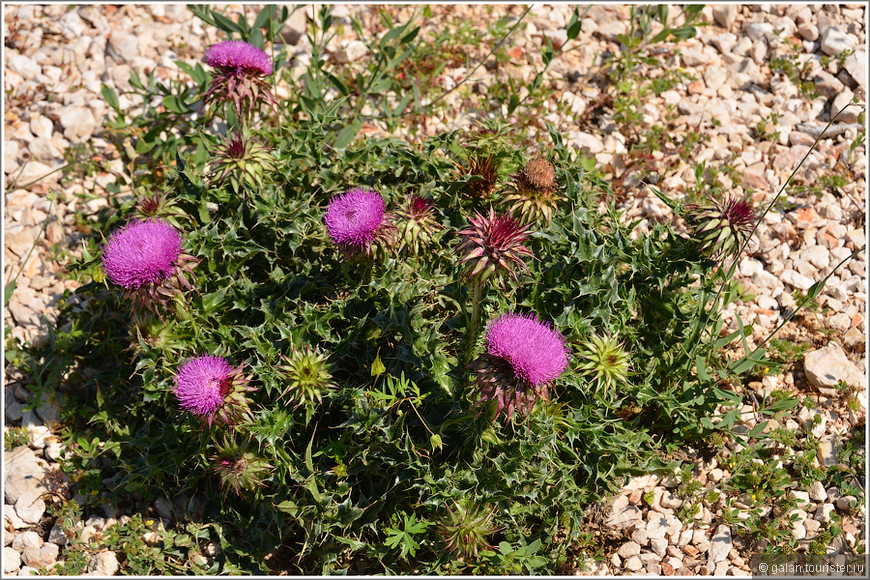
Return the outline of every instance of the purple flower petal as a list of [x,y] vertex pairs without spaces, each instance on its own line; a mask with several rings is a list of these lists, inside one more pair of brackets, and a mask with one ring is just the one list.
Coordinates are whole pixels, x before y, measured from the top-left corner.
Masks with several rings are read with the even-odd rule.
[[226,41],[211,46],[206,50],[203,61],[208,65],[225,72],[233,71],[237,73],[245,72],[265,76],[272,74],[272,61],[268,54],[262,50],[244,41]]
[[214,413],[223,404],[226,393],[225,383],[235,369],[229,365],[227,361],[220,357],[203,355],[189,360],[180,367],[176,375],[176,387],[174,391],[181,407],[197,415],[204,416]]
[[559,376],[568,366],[568,351],[563,337],[547,324],[542,322],[534,315],[524,315],[509,313],[498,317],[489,324],[486,335],[486,345],[488,354],[502,359],[509,363],[516,377],[523,380],[536,387],[550,382]]
[[104,247],[102,259],[105,272],[110,281],[128,289],[135,289],[147,284],[158,282],[170,276],[181,251],[182,237],[174,227],[160,220],[136,221],[128,224],[115,232]]
[[377,230],[383,224],[384,216],[384,202],[381,196],[375,190],[352,189],[341,195],[335,196],[330,200],[325,217],[326,226],[330,237],[336,244],[353,248],[362,248],[367,246],[374,240]]

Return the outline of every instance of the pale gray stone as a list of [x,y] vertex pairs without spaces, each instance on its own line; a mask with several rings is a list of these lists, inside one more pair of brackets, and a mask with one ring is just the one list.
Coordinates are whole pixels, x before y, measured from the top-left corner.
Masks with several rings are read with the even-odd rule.
[[834,389],[841,381],[852,388],[858,388],[864,385],[864,374],[856,365],[849,360],[841,347],[834,342],[825,347],[808,353],[804,356],[804,368],[807,379],[812,386],[819,388]]
[[854,95],[852,91],[848,88],[844,88],[833,100],[831,106],[830,113],[832,117],[838,113],[837,122],[852,124],[858,122],[858,117],[862,109],[860,105],[855,104],[851,106],[847,106],[852,102]]
[[21,563],[20,555],[18,551],[10,547],[7,546],[3,548],[3,570],[4,574],[9,574],[18,570]]
[[664,538],[655,538],[650,541],[650,546],[654,553],[661,557],[664,556],[668,546],[668,541]]
[[820,481],[814,481],[814,482],[809,493],[810,498],[815,501],[824,501],[828,499],[827,493],[822,482]]
[[819,31],[817,27],[814,23],[809,22],[805,22],[798,25],[797,30],[798,34],[804,39],[808,41],[814,41],[818,39],[819,35]]
[[19,552],[21,552],[28,548],[32,548],[39,549],[43,544],[42,538],[35,531],[25,531],[16,536],[12,543],[12,548]]
[[720,562],[726,559],[732,547],[732,539],[730,527],[726,525],[719,525],[717,528],[712,540],[708,555],[709,559],[713,562]]
[[838,498],[835,503],[837,509],[844,512],[849,513],[853,510],[853,504],[858,505],[857,500],[854,496],[849,495]]
[[576,148],[583,152],[594,154],[604,151],[604,143],[597,137],[588,133],[573,131],[569,134],[568,145]]
[[64,109],[60,116],[60,122],[64,129],[64,135],[70,142],[77,142],[87,137],[92,136],[96,128],[96,120],[93,113],[89,107],[83,106],[71,106]]
[[[113,31],[109,41],[109,47],[120,59],[129,63],[133,61],[139,54],[139,37],[117,29]],[[90,39],[87,44],[90,45]]]
[[21,187],[31,183],[41,182],[47,186],[56,185],[61,177],[61,172],[41,162],[32,160],[26,162],[17,177],[16,186]]
[[59,554],[59,546],[52,543],[45,543],[39,549],[33,548],[25,549],[22,554],[22,559],[27,566],[37,569],[44,567],[49,567],[55,563]]
[[826,71],[819,69],[813,75],[812,80],[820,93],[828,99],[833,99],[845,89],[845,85],[833,75]]
[[773,32],[774,28],[772,24],[765,22],[750,22],[745,25],[744,32],[748,37],[754,41],[763,40],[767,34],[768,36]]
[[719,34],[708,37],[710,41],[722,54],[727,54],[731,53],[737,42],[737,36],[729,32]]
[[4,487],[6,504],[15,504],[21,496],[31,491],[44,493],[49,491],[42,481],[48,474],[45,461],[38,459],[32,450],[26,446],[21,446],[6,454],[4,458]]
[[807,290],[815,283],[812,279],[802,275],[795,271],[789,269],[783,271],[780,275],[780,279],[785,283],[795,288],[802,290]]
[[633,541],[628,541],[619,547],[617,554],[624,559],[639,555],[641,550],[641,546],[637,543]]
[[830,523],[831,519],[831,513],[835,510],[835,506],[829,503],[825,503],[820,506],[817,510],[814,516],[815,520],[823,524]]
[[6,65],[8,69],[17,72],[25,79],[33,79],[42,72],[42,68],[33,58],[20,54],[7,54]]
[[867,70],[866,65],[868,56],[866,50],[862,48],[858,50],[847,58],[844,64],[845,69],[856,83],[866,92],[867,88]]
[[[838,463],[838,456],[841,449],[841,442],[837,434],[830,434],[825,436],[819,441],[817,454],[820,464],[824,467],[829,467]],[[835,501],[833,497],[831,499]]]
[[640,558],[636,555],[627,559],[623,564],[623,568],[632,572],[635,572],[643,568],[643,564]]
[[31,490],[19,496],[15,504],[15,510],[18,516],[25,522],[32,524],[38,524],[47,507],[42,497],[42,491]]
[[848,34],[841,30],[835,26],[829,26],[823,30],[821,34],[820,47],[823,53],[831,56],[836,55],[848,50],[853,50],[857,46],[855,37]]
[[717,4],[712,6],[712,12],[714,20],[720,27],[730,30],[735,23],[740,8],[738,4]]
[[97,554],[92,558],[88,565],[88,572],[96,572],[104,576],[113,576],[120,570],[120,564],[114,551],[105,551]]

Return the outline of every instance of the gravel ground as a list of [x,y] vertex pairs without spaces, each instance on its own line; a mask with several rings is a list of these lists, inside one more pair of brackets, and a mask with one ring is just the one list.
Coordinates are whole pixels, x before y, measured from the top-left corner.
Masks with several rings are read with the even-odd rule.
[[[173,60],[197,61],[205,47],[221,39],[215,30],[205,30],[183,5],[94,5],[77,7],[4,4],[4,283],[18,282],[3,318],[12,340],[42,342],[64,291],[76,289],[56,260],[75,238],[76,213],[92,214],[105,204],[106,188],[125,170],[116,150],[99,135],[107,109],[100,93],[101,82],[123,93],[131,70],[154,69],[161,80],[179,74]],[[710,167],[730,162],[737,170],[721,178],[738,196],[751,189],[758,205],[772,199],[832,115],[854,97],[865,104],[867,79],[866,10],[864,5],[707,5],[703,13],[709,23],[696,38],[680,43],[681,66],[697,79],[643,100],[643,124],[659,123],[671,109],[677,113],[672,130],[708,135],[696,158],[662,169],[659,187],[679,197],[694,183],[693,163],[704,160]],[[736,329],[736,317],[755,325],[748,345],[753,348],[795,308],[795,291],[805,291],[866,242],[866,150],[850,150],[859,130],[857,106],[841,115],[796,176],[801,183],[816,184],[825,176],[846,175],[844,182],[801,194],[789,190],[780,207],[767,214],[738,270],[747,297],[729,309],[729,328]],[[623,491],[589,512],[605,558],[597,564],[578,561],[577,574],[749,575],[750,554],[758,550],[720,518],[726,502],[746,517],[753,499],[727,491],[731,465],[686,449],[702,492],[686,498],[679,482],[650,475],[631,480]],[[855,427],[864,426],[866,410],[866,250],[829,279],[815,310],[796,316],[779,336],[813,346],[782,375],[761,377],[744,385],[758,400],[775,390],[785,390],[803,401],[782,425],[820,442],[816,465],[823,470],[840,463],[837,454]],[[24,408],[31,379],[6,366],[4,394],[5,426],[25,426],[31,442],[4,454],[3,575],[21,575],[62,562],[68,534],[92,534],[95,550],[87,571],[97,575],[117,574],[125,556],[99,548],[99,532],[130,516],[106,505],[86,513],[73,530],[47,524],[45,491],[63,453],[57,405],[48,399],[31,411]],[[607,115],[591,116],[603,93],[593,82],[603,52],[616,50],[615,36],[627,32],[628,7],[616,5],[593,6],[584,17],[579,49],[554,60],[545,78],[552,94],[539,115],[562,131],[568,145],[596,158],[609,180],[625,172],[625,138]],[[571,7],[536,5],[507,47],[512,60],[505,66],[481,67],[473,74],[471,94],[450,93],[445,110],[423,120],[423,136],[471,124],[467,112],[497,77],[531,80],[534,64],[540,68],[542,36],[564,43]],[[810,485],[796,481],[792,492],[805,504],[795,510],[794,538],[807,543],[827,528],[833,513],[840,514],[843,533],[828,543],[831,553],[865,552],[866,496],[849,497],[817,480]],[[357,67],[367,53],[349,25],[349,14],[357,13],[372,36],[384,33],[372,7],[337,6],[334,15],[345,32],[333,39],[330,57]],[[623,183],[628,219],[669,220],[669,210],[631,174]],[[772,59],[792,53],[785,39],[795,39],[821,96],[808,100],[790,79],[770,67]],[[491,17],[483,6],[434,6],[421,34],[426,35],[466,16],[479,23]],[[81,144],[101,169],[86,179],[57,171]],[[308,50],[300,11],[282,34],[300,64],[306,62]],[[463,66],[447,66],[439,80],[448,89],[468,73]],[[749,430],[761,421],[755,405],[742,407],[740,429]],[[776,137],[760,139],[756,128],[770,119],[777,114]],[[467,46],[472,63],[485,57],[490,47]],[[153,516],[172,510],[168,501],[143,508]],[[492,13],[520,16],[523,6],[498,6]],[[740,444],[729,440],[720,458],[740,451]],[[694,515],[680,519],[687,501],[698,505]],[[375,135],[385,130],[374,121],[362,130]],[[260,8],[231,6],[230,11],[247,9],[250,20]],[[413,8],[392,9],[399,22]],[[712,502],[707,491],[723,492]]]

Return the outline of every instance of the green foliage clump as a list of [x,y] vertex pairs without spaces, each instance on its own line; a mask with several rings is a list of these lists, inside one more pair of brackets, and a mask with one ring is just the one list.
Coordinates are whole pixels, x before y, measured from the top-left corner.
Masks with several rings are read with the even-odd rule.
[[[100,237],[91,238],[73,271],[85,284],[68,298],[48,347],[21,355],[23,367],[46,388],[63,384],[71,402],[64,417],[80,445],[80,485],[96,489],[104,475],[96,458],[107,458],[120,469],[113,491],[147,499],[193,493],[206,497],[206,525],[162,535],[164,557],[136,539],[144,524],[137,519],[110,535],[110,546],[127,552],[132,573],[223,572],[482,574],[555,573],[583,537],[584,507],[630,475],[674,468],[661,459],[664,453],[734,426],[741,396],[721,386],[720,379],[749,371],[765,360],[761,347],[734,363],[719,361],[718,350],[746,332],[725,333],[720,310],[738,292],[721,267],[668,223],[655,223],[647,234],[624,220],[592,161],[572,154],[551,124],[539,140],[559,191],[550,213],[523,212],[527,268],[472,286],[463,277],[456,245],[471,216],[503,205],[515,175],[536,155],[511,140],[512,126],[494,110],[475,132],[450,131],[413,145],[396,138],[360,137],[363,104],[382,108],[391,127],[412,102],[408,92],[395,107],[389,104],[390,72],[409,62],[402,48],[418,34],[409,23],[391,28],[372,48],[375,64],[351,86],[319,66],[333,20],[325,6],[312,26],[313,62],[296,81],[282,71],[288,55],[275,54],[276,79],[290,88],[277,109],[239,120],[229,108],[190,119],[210,77],[201,67],[183,66],[195,85],[131,82],[135,90],[163,97],[164,112],[150,106],[136,119],[127,118],[111,88],[103,92],[114,114],[108,125],[131,167],[154,169],[131,203],[117,204],[97,235],[104,237],[135,216],[169,217],[184,235],[184,251],[196,258],[196,291],[180,294],[155,314],[134,314],[122,291],[108,283],[100,262]],[[493,420],[493,408],[475,408],[479,394],[467,361],[485,350],[482,322],[513,311],[535,314],[563,336],[573,362],[525,417]],[[207,425],[179,408],[174,392],[176,371],[183,362],[202,353],[225,358],[251,378],[250,419]],[[331,240],[323,219],[331,198],[354,187],[378,191],[405,244],[384,244],[369,255],[349,255]],[[196,6],[200,18],[258,47],[266,47],[279,29],[274,7],[266,8],[252,26]],[[482,196],[475,173],[459,171],[476,149],[500,163]],[[231,151],[214,129],[219,119],[242,140],[256,140],[256,158],[246,164],[244,142]],[[200,539],[220,540],[220,559],[201,557]],[[414,195],[427,201],[415,207],[428,215],[408,227]],[[679,39],[691,34],[689,26],[667,32]],[[225,155],[216,177],[214,152]],[[569,30],[578,34],[576,12]]]

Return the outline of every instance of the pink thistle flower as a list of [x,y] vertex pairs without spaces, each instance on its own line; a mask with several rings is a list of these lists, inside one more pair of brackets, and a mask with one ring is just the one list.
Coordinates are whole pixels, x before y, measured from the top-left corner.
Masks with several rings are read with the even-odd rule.
[[564,339],[550,324],[540,321],[537,316],[507,313],[489,322],[486,334],[486,352],[469,366],[477,372],[477,382],[480,389],[479,404],[493,400],[497,402],[496,417],[505,409],[509,420],[516,410],[522,415],[528,415],[537,399],[549,400],[548,386],[566,370],[570,355]]
[[340,195],[333,196],[329,203],[324,219],[329,236],[342,250],[351,255],[360,250],[369,255],[376,241],[384,238],[393,228],[388,221],[383,199],[377,191],[354,188]]
[[250,379],[244,376],[241,367],[232,367],[224,358],[213,356],[202,355],[185,361],[178,370],[175,377],[176,385],[174,392],[182,409],[189,411],[203,420],[210,426],[215,420],[227,424],[233,424],[251,417],[245,393],[256,389],[248,384]]
[[112,234],[103,249],[102,260],[103,271],[111,282],[122,287],[137,307],[144,307],[154,311],[154,304],[166,302],[175,295],[180,293],[182,288],[193,289],[185,274],[193,275],[192,266],[199,260],[182,251],[183,238],[179,232],[167,222],[153,218],[149,220],[136,220],[123,226]]
[[256,105],[262,98],[273,110],[277,110],[277,102],[272,94],[267,79],[273,72],[272,61],[268,54],[251,44],[241,41],[226,41],[210,46],[206,51],[203,62],[216,70],[208,90],[203,97],[204,103],[213,104],[228,101],[232,101],[240,118],[249,118],[253,113]]
[[497,215],[491,205],[488,214],[484,216],[478,212],[469,220],[471,226],[457,233],[463,237],[456,250],[462,254],[459,262],[468,262],[464,274],[473,284],[478,285],[494,275],[509,273],[516,279],[515,265],[529,270],[520,256],[535,256],[523,243],[528,239],[528,226],[508,215]]
[[112,234],[103,251],[102,261],[104,270],[110,281],[127,289],[137,289],[144,285],[159,282],[173,274],[175,262],[181,253],[182,237],[174,227],[160,220],[135,221],[124,226]]
[[204,63],[217,69],[223,73],[232,73],[238,75],[249,74],[247,75],[267,76],[271,75],[273,70],[271,58],[266,52],[244,41],[226,41],[210,46],[206,51],[203,59]]

